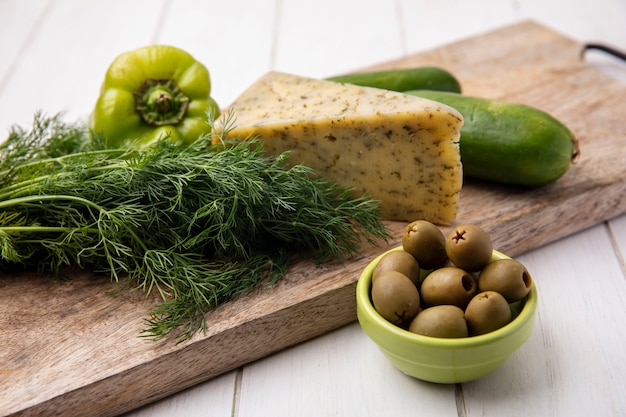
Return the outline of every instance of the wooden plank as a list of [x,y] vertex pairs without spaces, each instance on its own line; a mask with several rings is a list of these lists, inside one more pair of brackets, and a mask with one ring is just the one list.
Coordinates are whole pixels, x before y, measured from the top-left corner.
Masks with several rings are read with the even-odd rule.
[[[509,415],[526,416],[589,416],[621,416],[626,410],[626,364],[622,349],[626,341],[626,281],[605,225],[599,225],[582,232],[584,238],[562,239],[541,250],[522,255],[518,258],[531,270],[539,287],[540,294],[536,330],[523,348],[518,350],[504,366],[489,377],[462,384],[464,409],[467,417],[492,415],[497,416]],[[578,256],[567,258],[566,253],[574,253]]]
[[7,40],[0,43],[0,53],[3,58],[0,62],[0,92],[4,83],[4,79],[10,75],[11,71],[22,52],[28,45],[42,17],[48,11],[50,0],[36,0],[29,2],[27,7],[22,6],[16,8],[16,3],[8,2],[0,2],[0,16],[2,16],[2,23],[0,26],[0,39]]
[[[103,2],[80,2],[54,1],[37,6],[44,9],[40,12],[35,7],[36,3],[28,3],[33,13],[38,13],[42,16],[22,47],[20,55],[11,63],[11,67],[0,87],[0,142],[6,138],[7,129],[14,124],[27,127],[32,121],[33,114],[40,109],[49,114],[64,112],[68,118],[84,119],[95,103],[106,69],[117,54],[152,42],[153,33],[158,30],[159,18],[166,2],[162,0],[139,0],[131,2],[117,1]],[[4,37],[0,52],[11,51],[3,42],[10,37]],[[8,21],[10,17],[2,16],[2,22]],[[98,35],[90,28],[97,28]],[[86,32],[95,36],[84,36]]]
[[176,395],[123,414],[124,417],[154,417],[173,416],[196,417],[232,417],[238,415],[233,413],[233,403],[239,384],[238,371],[232,371],[185,390],[181,395]]
[[[319,0],[314,2],[283,2],[281,8],[281,17],[278,29],[280,34],[292,34],[288,36],[280,36],[277,40],[275,59],[273,69],[284,72],[322,78],[331,75],[332,71],[348,71],[368,65],[373,62],[383,62],[406,54],[402,27],[398,24],[400,11],[398,1],[390,1],[383,8],[378,0]],[[348,24],[349,30],[341,30],[341,40],[337,36],[336,27],[346,27]],[[302,45],[316,45],[314,51]],[[349,24],[344,21],[347,17],[352,19]],[[332,52],[327,52],[327,48],[332,48]],[[358,9],[358,18],[354,13]],[[381,32],[380,27],[386,28]]]
[[[167,341],[154,344],[137,337],[154,299],[146,299],[139,293],[108,294],[105,290],[115,287],[104,279],[80,273],[66,281],[55,281],[33,275],[0,277],[0,340],[0,415],[46,415],[57,412],[68,415],[113,415],[142,405],[355,320],[354,287],[361,268],[383,249],[364,246],[361,255],[346,264],[315,266],[303,261],[292,266],[287,278],[271,289],[263,288],[217,309],[208,315],[209,330],[178,346]],[[569,124],[581,142],[583,158],[557,183],[538,190],[520,190],[469,180],[464,187],[458,221],[480,223],[492,234],[496,247],[514,256],[585,228],[626,211],[626,183],[625,154],[626,122],[616,109],[626,98],[626,87],[578,61],[579,44],[532,22],[525,22],[407,58],[381,64],[379,68],[432,64],[447,67],[459,76],[468,93],[523,102],[543,108]],[[390,230],[398,237],[404,227],[403,223],[389,223]]]
[[458,417],[455,395],[456,385],[426,383],[409,377],[392,366],[382,355],[376,344],[371,341],[358,325],[354,324],[342,327],[331,334],[294,347],[278,354],[246,366],[242,377],[241,396],[237,417],[260,417],[379,416],[419,416]]
[[[246,0],[235,0],[206,3],[199,6],[197,0],[179,0],[168,3],[168,11],[163,16],[163,22],[158,28],[158,37],[155,42],[181,46],[209,68],[211,77],[211,95],[220,105],[225,106],[232,101],[249,85],[256,81],[259,75],[271,69],[274,45],[278,36],[277,31],[276,16],[284,5],[273,0],[258,0],[253,2]],[[183,24],[185,29],[181,30]]]

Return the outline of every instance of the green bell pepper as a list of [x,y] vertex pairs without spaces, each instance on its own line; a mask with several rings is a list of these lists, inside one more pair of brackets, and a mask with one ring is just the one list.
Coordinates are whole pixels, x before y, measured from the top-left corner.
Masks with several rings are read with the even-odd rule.
[[102,133],[109,147],[143,147],[165,138],[175,143],[184,145],[193,141],[211,129],[208,123],[209,114],[216,118],[219,114],[219,107],[210,95],[211,82],[207,68],[186,52],[175,47],[164,45],[152,45],[123,53],[116,57],[107,70],[98,100],[90,117],[90,127],[94,133]]

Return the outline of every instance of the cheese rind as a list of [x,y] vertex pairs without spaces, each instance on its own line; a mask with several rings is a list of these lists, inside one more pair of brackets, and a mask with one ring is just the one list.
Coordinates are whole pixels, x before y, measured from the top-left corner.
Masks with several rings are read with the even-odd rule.
[[278,154],[289,150],[292,154],[288,163],[303,164],[312,168],[321,176],[353,189],[355,196],[364,194],[381,201],[381,215],[388,220],[409,221],[424,219],[440,224],[449,224],[455,221],[462,182],[462,169],[459,150],[460,129],[463,122],[461,114],[449,107],[432,101],[389,91],[313,79],[275,72],[270,72],[245,91],[222,115],[216,123],[217,132],[228,117],[232,117],[233,123],[226,136],[235,138],[260,137],[268,154]]

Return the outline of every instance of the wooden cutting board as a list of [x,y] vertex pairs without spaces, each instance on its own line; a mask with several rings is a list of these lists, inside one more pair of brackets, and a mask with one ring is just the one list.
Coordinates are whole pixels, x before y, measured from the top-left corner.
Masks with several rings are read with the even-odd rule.
[[[362,267],[388,247],[364,247],[361,255],[347,264],[318,266],[305,262],[293,265],[287,277],[274,287],[260,289],[213,311],[208,317],[209,330],[180,345],[169,341],[154,343],[138,337],[154,301],[139,293],[110,294],[114,287],[108,280],[81,272],[63,281],[32,275],[0,275],[0,415],[115,415],[148,403],[282,349],[355,321],[355,285]],[[580,61],[581,45],[533,22],[524,22],[423,53],[378,65],[374,69],[428,65],[445,67],[459,77],[466,94],[503,99],[533,105],[553,114],[571,128],[580,141],[582,156],[576,165],[557,183],[537,190],[522,190],[467,180],[461,195],[458,222],[480,224],[492,235],[496,248],[514,256],[626,212],[626,119],[622,110],[626,97],[626,87]],[[399,237],[405,223],[389,223],[390,230]]]

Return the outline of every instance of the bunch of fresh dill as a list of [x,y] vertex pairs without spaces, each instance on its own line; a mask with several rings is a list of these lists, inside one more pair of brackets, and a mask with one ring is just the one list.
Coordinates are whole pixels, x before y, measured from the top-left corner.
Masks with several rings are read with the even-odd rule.
[[147,293],[159,292],[163,300],[147,319],[146,335],[157,340],[174,332],[181,341],[207,326],[204,314],[215,306],[249,290],[263,282],[274,282],[284,275],[291,255],[304,254],[321,260],[344,259],[358,251],[362,237],[371,242],[389,238],[385,226],[377,213],[378,202],[365,197],[351,198],[348,189],[318,177],[303,165],[287,166],[288,153],[275,157],[265,156],[261,142],[251,139],[211,145],[211,137],[201,137],[190,146],[180,147],[163,141],[149,148],[129,149],[106,149],[101,140],[81,124],[64,122],[60,115],[50,117],[36,114],[30,131],[14,127],[6,141],[0,145],[0,269],[20,267],[56,273],[67,267],[90,268],[130,287],[139,287]]

